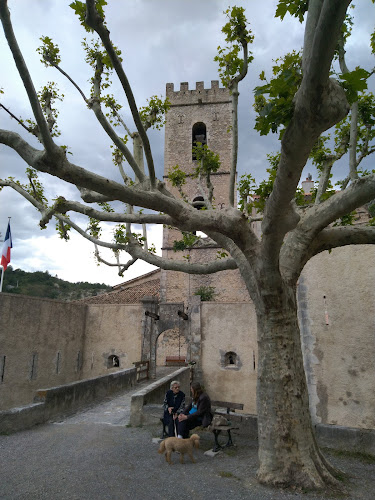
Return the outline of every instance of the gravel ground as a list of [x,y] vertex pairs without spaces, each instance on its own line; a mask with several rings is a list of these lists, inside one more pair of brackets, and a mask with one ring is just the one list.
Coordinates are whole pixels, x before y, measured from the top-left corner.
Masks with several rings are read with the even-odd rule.
[[157,454],[158,446],[154,439],[160,436],[161,428],[158,416],[161,408],[151,409],[149,422],[156,422],[141,428],[129,428],[131,394],[150,383],[144,380],[131,391],[103,401],[58,422],[37,426],[32,429],[9,435],[0,435],[0,500],[157,500],[171,497],[181,500],[236,500],[245,499],[254,500],[293,499],[320,500],[324,498],[344,498],[350,500],[373,500],[375,496],[375,462],[366,462],[363,457],[341,455],[325,451],[332,464],[348,475],[345,484],[347,495],[306,493],[295,491],[267,488],[258,484],[255,476],[258,465],[257,442],[233,431],[235,446],[210,458],[203,453],[213,447],[213,435],[207,431],[198,432],[201,437],[201,448],[194,451],[198,463],[193,464],[187,456],[184,464],[180,464],[178,454],[172,454],[173,465],[167,464],[163,455]]
[[85,417],[72,417],[59,423],[42,425],[16,434],[0,436],[0,498],[6,500],[62,499],[77,500],[130,499],[134,500],[165,499],[171,496],[180,500],[227,499],[235,500],[244,499],[262,500],[303,498],[309,500],[328,498],[339,498],[371,500],[375,497],[375,464],[362,461],[354,457],[327,453],[332,463],[350,476],[349,481],[345,483],[349,493],[345,496],[330,494],[322,495],[266,488],[258,484],[255,478],[257,466],[257,443],[241,435],[234,436],[236,446],[213,457],[204,456],[204,451],[212,447],[213,439],[209,432],[201,432],[201,449],[194,452],[198,462],[194,465],[187,456],[185,465],[180,464],[178,455],[172,455],[173,465],[168,465],[163,456],[157,453],[158,446],[152,439],[160,434],[160,425],[152,425],[141,428],[130,428],[116,417],[117,423],[101,422],[100,414],[108,418],[108,404],[98,406],[95,420],[93,407],[88,410]]

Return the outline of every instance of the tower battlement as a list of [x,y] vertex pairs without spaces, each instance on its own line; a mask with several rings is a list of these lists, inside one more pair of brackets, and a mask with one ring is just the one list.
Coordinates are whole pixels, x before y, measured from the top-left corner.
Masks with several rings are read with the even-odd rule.
[[174,83],[166,83],[166,96],[170,101],[172,106],[188,104],[202,104],[215,103],[230,102],[231,98],[229,90],[226,88],[219,87],[219,80],[211,80],[211,88],[207,89],[204,88],[204,81],[196,82],[196,89],[189,89],[189,82],[180,82],[180,90],[174,91]]

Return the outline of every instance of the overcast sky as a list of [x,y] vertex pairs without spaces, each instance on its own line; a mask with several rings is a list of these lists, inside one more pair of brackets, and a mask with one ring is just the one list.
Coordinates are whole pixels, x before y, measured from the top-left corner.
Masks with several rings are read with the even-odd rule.
[[[298,51],[302,47],[303,25],[287,16],[282,22],[274,17],[277,1],[181,0],[131,0],[124,2],[110,0],[105,12],[112,40],[122,51],[125,70],[133,89],[138,107],[145,105],[146,99],[152,95],[165,96],[165,83],[173,82],[177,91],[181,82],[189,82],[190,88],[195,88],[195,81],[204,81],[206,89],[210,87],[210,81],[218,79],[217,66],[213,60],[218,45],[223,43],[221,28],[226,19],[222,12],[230,5],[245,6],[255,39],[251,49],[254,56],[247,79],[240,85],[240,105],[239,174],[250,172],[260,181],[265,175],[267,153],[278,151],[277,137],[261,137],[254,131],[253,88],[259,84],[258,75],[264,69],[269,76],[273,60],[294,49]],[[117,180],[119,175],[111,161],[110,142],[79,95],[59,73],[42,65],[36,52],[41,36],[49,36],[59,45],[62,59],[61,66],[89,95],[90,70],[85,64],[81,41],[87,35],[69,6],[70,0],[8,0],[14,31],[37,90],[53,80],[65,96],[63,103],[59,103],[59,127],[62,133],[57,143],[69,146],[74,163]],[[95,263],[92,244],[73,234],[69,243],[59,240],[52,222],[46,230],[40,231],[38,212],[9,187],[0,192],[0,229],[3,240],[9,216],[13,235],[12,266],[28,271],[48,270],[51,274],[70,281],[102,282],[113,285],[154,269],[149,265],[139,262],[127,272],[124,278],[118,277],[116,269]],[[370,0],[360,0],[353,13],[356,24],[346,52],[349,70],[358,65],[371,69],[374,64],[369,48],[369,35],[374,28],[374,6]],[[16,71],[13,60],[1,30],[0,38],[1,86],[4,91],[1,102],[16,115],[25,119],[32,117],[23,85]],[[10,149],[0,145],[0,177],[12,176],[24,182],[26,165]],[[69,199],[79,199],[77,190],[45,174],[40,175],[49,199],[62,195]],[[158,178],[163,174],[164,130],[158,132],[150,131],[150,136]],[[21,127],[0,109],[0,127],[18,132],[39,149],[41,145],[31,137],[27,137]],[[161,247],[161,230],[151,229],[150,241]],[[125,105],[115,77],[113,91]],[[128,111],[124,108],[123,117],[129,118]],[[311,167],[306,167],[304,175],[309,171],[315,173]],[[104,233],[111,239],[109,226]],[[109,259],[111,254],[102,254]]]

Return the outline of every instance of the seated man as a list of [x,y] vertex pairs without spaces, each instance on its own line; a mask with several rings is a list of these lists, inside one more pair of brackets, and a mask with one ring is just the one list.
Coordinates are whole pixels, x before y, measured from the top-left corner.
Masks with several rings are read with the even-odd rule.
[[163,420],[163,424],[168,426],[168,434],[171,438],[176,435],[175,430],[175,424],[177,416],[184,410],[185,406],[185,395],[180,389],[180,382],[175,380],[170,383],[170,389],[166,393],[163,405],[164,411]]

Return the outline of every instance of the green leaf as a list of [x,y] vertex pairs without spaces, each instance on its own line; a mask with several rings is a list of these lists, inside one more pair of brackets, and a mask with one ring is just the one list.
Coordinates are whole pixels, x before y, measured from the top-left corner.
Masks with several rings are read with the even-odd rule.
[[363,68],[357,67],[355,70],[341,75],[339,78],[343,87],[346,91],[346,93],[349,103],[352,103],[356,101],[358,97],[358,92],[361,92],[367,89],[367,80],[371,74]]
[[[255,99],[254,108],[258,115],[256,119],[255,129],[259,131],[261,135],[266,135],[271,131],[275,133],[282,127],[286,127],[292,117],[294,109],[293,98],[302,80],[301,54],[294,51],[281,59],[276,60],[272,70],[274,77],[265,85],[254,88]],[[262,72],[260,78],[263,82],[265,79],[264,72]],[[284,129],[281,128],[280,137]],[[268,94],[268,98],[264,97]]]
[[195,177],[198,177],[199,174],[206,175],[217,172],[221,164],[220,160],[219,155],[210,150],[206,144],[202,144],[198,142],[196,144],[192,149],[193,155],[196,160]]
[[174,252],[181,251],[183,251],[187,249],[192,247],[200,238],[200,237],[195,235],[195,234],[188,232],[182,232],[182,236],[183,236],[182,240],[175,240],[173,243],[173,248]]
[[173,187],[182,187],[186,182],[186,173],[179,168],[179,165],[176,165],[170,169],[168,173],[168,178],[171,182]]
[[288,12],[291,16],[298,18],[301,23],[303,22],[304,16],[308,9],[308,0],[279,0],[276,12],[275,17],[280,17],[282,21]]
[[[76,0],[69,5],[73,9],[75,13],[79,18],[80,22],[87,32],[93,32],[93,29],[87,25],[85,21],[86,13],[86,5],[83,1]],[[108,4],[106,0],[95,0],[95,6],[98,13],[104,21],[105,16],[104,11],[104,6]]]

